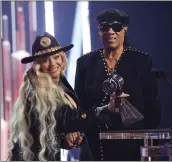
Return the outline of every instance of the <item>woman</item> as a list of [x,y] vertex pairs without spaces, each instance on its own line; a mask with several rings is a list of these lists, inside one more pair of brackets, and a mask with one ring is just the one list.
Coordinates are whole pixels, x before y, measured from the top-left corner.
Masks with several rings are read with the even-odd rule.
[[[30,161],[37,160],[47,160],[49,161],[60,160],[60,148],[70,148],[79,146],[86,142],[83,138],[83,133],[88,128],[90,124],[96,120],[101,120],[103,124],[110,122],[106,121],[96,116],[94,111],[90,112],[81,112],[78,110],[79,104],[75,93],[65,77],[64,74],[67,64],[65,52],[71,49],[73,45],[68,46],[61,48],[56,39],[48,33],[46,31],[43,36],[38,35],[32,47],[32,56],[21,59],[22,64],[33,62],[32,67],[27,72],[24,77],[24,81],[20,89],[20,94],[16,102],[12,119],[11,134],[9,141],[9,160],[21,160],[19,161],[25,160]],[[113,98],[107,108],[109,111],[113,111],[114,100]],[[74,132],[71,138],[69,132]]]

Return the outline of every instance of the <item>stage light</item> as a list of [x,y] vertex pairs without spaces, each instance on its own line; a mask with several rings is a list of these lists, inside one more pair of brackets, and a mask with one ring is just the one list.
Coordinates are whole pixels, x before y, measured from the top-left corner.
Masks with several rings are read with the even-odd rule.
[[91,45],[90,32],[89,13],[89,2],[83,1],[85,2],[79,1],[81,2],[77,2],[77,4],[75,16],[73,31],[72,40],[72,44],[74,44],[74,48],[71,50],[69,55],[68,62],[67,78],[72,87],[74,87],[75,76],[76,68],[76,62],[79,57],[83,54],[87,53],[91,51]]
[[45,10],[45,22],[46,32],[47,32],[54,36],[54,16],[53,5],[53,1],[46,1],[44,2]]
[[83,54],[85,54],[91,51],[91,42],[90,33],[90,29],[89,14],[89,2],[87,1],[82,1],[84,2],[79,2],[81,7],[81,17],[82,15],[81,19],[82,23],[81,21],[82,27],[82,34],[83,50]]

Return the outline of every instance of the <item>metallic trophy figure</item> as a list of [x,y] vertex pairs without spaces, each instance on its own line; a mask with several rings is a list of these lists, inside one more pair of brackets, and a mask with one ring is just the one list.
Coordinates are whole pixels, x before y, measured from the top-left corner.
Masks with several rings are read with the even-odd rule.
[[[132,105],[126,98],[121,98],[121,107],[119,109],[119,113],[120,111],[122,121],[125,127],[126,127],[137,122],[138,121],[142,120],[144,118],[141,113],[137,111],[137,109],[133,106]],[[114,73],[111,78],[104,81],[103,84],[103,89],[106,94],[110,95],[115,92],[117,97],[118,97],[122,94],[122,90],[124,83],[124,81],[122,77],[116,73]]]

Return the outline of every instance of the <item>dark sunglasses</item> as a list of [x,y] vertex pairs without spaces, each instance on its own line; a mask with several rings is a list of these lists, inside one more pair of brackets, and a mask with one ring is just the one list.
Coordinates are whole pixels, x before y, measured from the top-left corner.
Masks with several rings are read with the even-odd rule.
[[108,32],[111,27],[114,32],[119,32],[123,29],[123,25],[121,23],[117,22],[109,23],[105,22],[101,22],[103,23],[99,24],[99,27],[100,31],[104,32]]

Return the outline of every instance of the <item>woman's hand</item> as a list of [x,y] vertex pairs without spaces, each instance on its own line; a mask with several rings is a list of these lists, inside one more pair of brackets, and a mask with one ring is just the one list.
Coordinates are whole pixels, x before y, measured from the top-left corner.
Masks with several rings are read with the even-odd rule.
[[65,141],[69,149],[70,148],[76,148],[77,147],[82,143],[83,139],[83,134],[79,132],[75,132],[71,133],[68,133],[65,137]]

